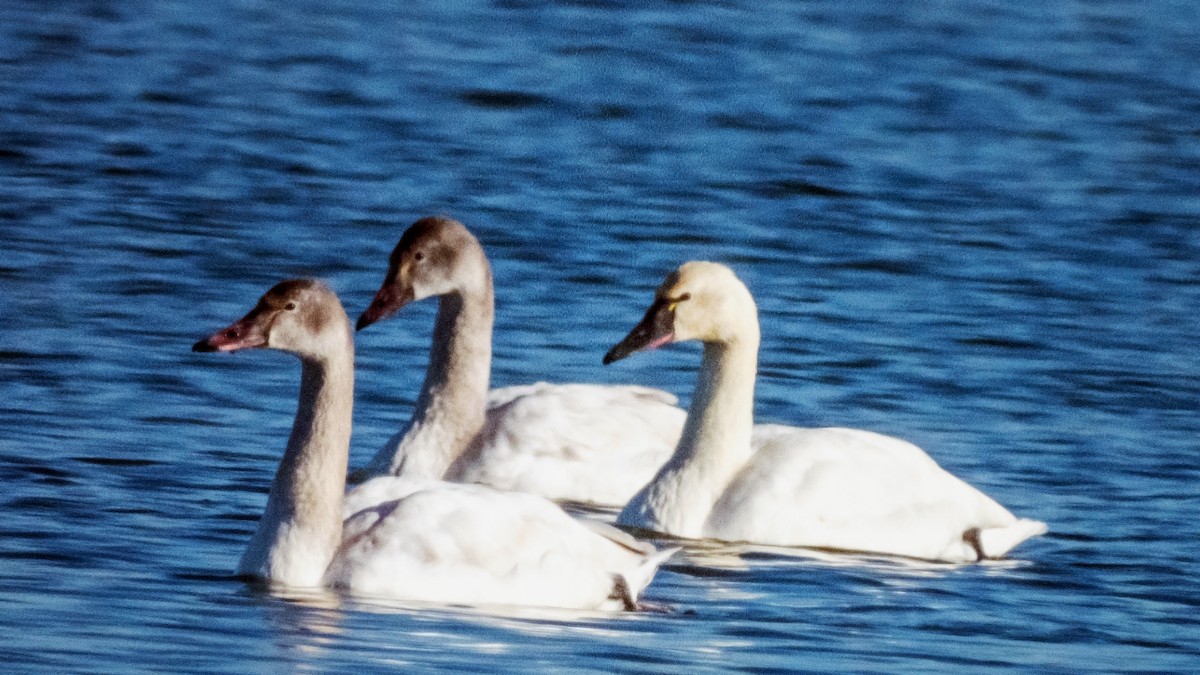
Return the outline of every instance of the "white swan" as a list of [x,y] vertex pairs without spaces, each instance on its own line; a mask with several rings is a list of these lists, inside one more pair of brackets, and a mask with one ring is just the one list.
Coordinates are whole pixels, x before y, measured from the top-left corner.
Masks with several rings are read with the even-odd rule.
[[621,506],[641,488],[670,456],[687,416],[670,393],[644,387],[540,383],[488,391],[493,317],[493,286],[489,263],[480,243],[461,223],[444,217],[427,217],[409,227],[393,251],[385,281],[356,325],[361,329],[388,316],[409,302],[438,295],[439,305],[428,370],[409,425],[394,436],[364,468],[364,475],[390,474],[480,483],[504,489],[533,493],[552,499]]
[[356,594],[407,600],[484,605],[521,605],[584,609],[631,608],[662,560],[674,551],[661,552],[605,525],[577,522],[550,501],[531,495],[501,492],[477,485],[455,485],[428,480],[383,477],[364,484],[343,499],[350,439],[353,395],[353,340],[349,322],[335,294],[319,281],[290,279],[273,287],[245,317],[195,344],[194,351],[232,351],[250,348],[273,348],[297,355],[302,365],[299,405],[287,448],[273,482],[264,514],[238,568],[239,573],[288,587],[337,587]]
[[642,322],[604,356],[606,365],[639,350],[685,340],[704,342],[703,361],[683,434],[671,459],[622,511],[617,523],[684,537],[888,554],[940,561],[967,562],[1002,556],[1021,541],[1046,531],[1045,523],[1017,518],[993,500],[940,468],[921,448],[901,440],[866,431],[839,428],[805,429],[778,425],[753,426],[753,402],[759,340],[757,309],[748,290],[727,266],[705,262],[689,262],[665,278]]

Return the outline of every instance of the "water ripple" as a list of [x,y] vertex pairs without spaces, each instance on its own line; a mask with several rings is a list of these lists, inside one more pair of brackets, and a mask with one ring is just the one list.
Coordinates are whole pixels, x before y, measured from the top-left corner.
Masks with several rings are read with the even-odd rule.
[[[955,671],[966,669],[1195,671],[1198,564],[1195,442],[1200,198],[1195,193],[1200,82],[1192,3],[1040,5],[727,2],[707,6],[457,1],[426,5],[300,1],[284,10],[254,3],[8,3],[0,8],[0,242],[0,476],[5,480],[0,620],[13,633],[0,650],[10,668],[63,672],[304,670]],[[548,380],[644,383],[690,397],[699,349],[681,346],[605,369],[598,356],[636,322],[663,274],[687,258],[729,262],[754,290],[764,331],[756,412],[761,420],[871,428],[918,442],[942,464],[1019,513],[1050,522],[1051,531],[1002,563],[961,567],[693,542],[659,574],[647,597],[670,611],[633,615],[501,613],[325,597],[282,597],[231,577],[286,442],[299,370],[284,356],[200,358],[188,351],[193,340],[239,316],[279,277],[325,276],[352,310],[365,307],[404,225],[436,211],[465,219],[490,251],[497,288],[494,384]],[[354,464],[363,462],[408,417],[421,381],[434,309],[420,302],[384,330],[359,336]],[[580,517],[614,517],[572,506]]]

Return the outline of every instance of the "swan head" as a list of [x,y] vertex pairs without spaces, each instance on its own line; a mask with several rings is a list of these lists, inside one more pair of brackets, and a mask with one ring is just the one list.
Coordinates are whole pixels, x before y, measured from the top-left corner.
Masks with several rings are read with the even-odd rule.
[[694,261],[684,264],[668,275],[655,294],[655,298],[642,320],[627,336],[608,351],[603,360],[605,365],[624,358],[637,351],[653,349],[668,343],[695,340],[710,344],[731,344],[742,340],[758,340],[758,323],[756,306],[747,288],[727,266],[712,262]]
[[321,361],[330,354],[345,349],[346,343],[351,340],[348,319],[336,294],[323,282],[311,279],[294,279],[281,282],[265,293],[252,310],[240,319],[194,344],[193,352],[227,352],[256,348],[275,349],[295,354],[303,359]]
[[390,316],[409,303],[433,296],[438,296],[483,290],[490,282],[490,270],[481,245],[463,224],[448,217],[433,216],[419,219],[405,231],[390,257],[388,270],[381,286],[369,306],[358,319],[356,326],[358,330]]

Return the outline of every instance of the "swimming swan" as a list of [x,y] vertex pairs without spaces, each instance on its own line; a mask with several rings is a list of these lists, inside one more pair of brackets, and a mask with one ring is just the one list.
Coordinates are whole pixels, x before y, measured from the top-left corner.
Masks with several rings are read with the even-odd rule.
[[650,582],[658,565],[674,551],[660,552],[607,525],[577,522],[550,501],[531,495],[501,492],[481,486],[384,477],[370,481],[343,497],[351,431],[354,347],[349,322],[335,294],[320,281],[291,279],[274,286],[245,317],[193,345],[198,352],[268,348],[293,353],[301,360],[301,383],[298,409],[285,452],[273,482],[264,513],[238,567],[238,573],[288,587],[333,587],[357,594],[408,600],[479,605],[520,605],[583,609],[635,608],[637,595]]
[[622,510],[617,523],[684,537],[886,554],[941,561],[964,562],[999,557],[1025,539],[1046,532],[1045,523],[1015,517],[995,501],[942,469],[923,450],[905,441],[867,431],[837,428],[807,429],[778,425],[753,425],[753,401],[760,334],[756,306],[748,290],[728,267],[708,262],[688,262],[665,278],[643,320],[603,357],[606,365],[639,350],[695,339],[704,343],[703,360],[683,434],[670,461]]
[[387,274],[374,299],[356,323],[359,330],[389,316],[408,303],[436,295],[440,299],[427,374],[409,424],[384,445],[363,471],[367,476],[384,473],[480,483],[499,488],[532,493],[552,499],[621,506],[648,481],[671,454],[687,416],[670,393],[644,387],[541,383],[488,391],[494,306],[492,277],[488,261],[480,242],[460,223],[445,217],[426,217],[409,226],[392,253]]

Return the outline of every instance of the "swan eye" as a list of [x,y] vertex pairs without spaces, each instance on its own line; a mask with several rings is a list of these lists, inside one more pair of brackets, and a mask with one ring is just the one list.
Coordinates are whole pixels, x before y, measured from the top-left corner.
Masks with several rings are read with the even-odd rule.
[[674,312],[678,304],[687,300],[690,299],[690,293],[685,293],[677,298],[671,300],[668,306],[668,311]]
[[425,254],[421,251],[417,251],[414,255],[414,259],[418,262],[423,261],[425,257]]
[[297,306],[295,302],[289,302],[285,305],[285,309],[289,311],[293,311],[295,310]]

